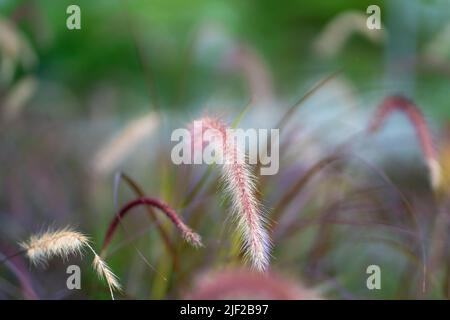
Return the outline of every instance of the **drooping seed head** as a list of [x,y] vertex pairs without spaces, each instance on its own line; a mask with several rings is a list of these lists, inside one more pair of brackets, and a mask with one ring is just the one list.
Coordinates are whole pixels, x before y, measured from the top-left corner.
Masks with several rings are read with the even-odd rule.
[[410,100],[401,96],[390,96],[384,100],[378,109],[369,126],[368,131],[369,133],[373,133],[379,130],[391,113],[397,110],[405,114],[411,123],[415,131],[420,144],[425,161],[429,171],[430,183],[434,190],[438,189],[441,183],[442,177],[441,170],[435,146],[432,140],[432,136],[424,117],[419,108]]
[[73,255],[80,254],[83,248],[88,242],[88,238],[84,235],[69,228],[64,228],[64,229],[53,231],[48,231],[38,235],[31,236],[28,241],[21,243],[21,247],[25,249],[28,257],[33,264],[46,264],[52,257],[59,257],[66,260],[68,256]]
[[113,292],[116,291],[120,292],[122,290],[121,286],[117,277],[112,271],[106,263],[95,253],[94,254],[93,267],[97,274],[100,279],[101,280],[105,279],[108,285],[112,299],[114,300]]
[[145,205],[158,209],[167,216],[178,230],[180,231],[181,235],[185,241],[196,247],[202,247],[201,237],[186,225],[174,210],[167,204],[155,198],[149,197],[142,197],[131,201],[122,207],[114,217],[109,226],[104,239],[101,252],[103,254],[110,243],[121,220],[134,208],[138,206]]
[[121,289],[118,279],[107,265],[97,254],[90,244],[88,237],[68,227],[66,228],[54,231],[48,231],[38,235],[31,236],[29,240],[20,244],[27,256],[33,264],[47,264],[50,259],[55,257],[59,257],[65,260],[71,255],[81,254],[81,253],[84,248],[88,248],[94,255],[93,266],[98,275],[101,279],[105,278],[110,290],[112,299],[114,299],[113,292],[114,290],[120,291]]

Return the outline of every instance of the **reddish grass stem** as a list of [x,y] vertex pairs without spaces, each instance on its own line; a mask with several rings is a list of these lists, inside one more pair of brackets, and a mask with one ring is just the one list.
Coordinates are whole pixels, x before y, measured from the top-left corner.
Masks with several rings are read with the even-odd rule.
[[[155,224],[160,235],[165,245],[168,252],[172,258],[174,271],[178,271],[178,260],[176,250],[170,237],[168,233],[161,223],[156,214],[151,206],[147,206],[148,215],[151,221]],[[131,177],[124,173],[120,171],[120,178],[123,179],[139,198],[145,197],[143,190]]]
[[106,234],[104,240],[101,252],[104,252],[111,241],[117,227],[126,214],[135,207],[143,205],[150,206],[158,209],[166,215],[173,223],[181,233],[184,239],[191,244],[197,247],[202,246],[201,239],[199,235],[194,232],[183,222],[172,208],[166,204],[157,199],[148,197],[144,197],[133,200],[121,208],[110,224]]

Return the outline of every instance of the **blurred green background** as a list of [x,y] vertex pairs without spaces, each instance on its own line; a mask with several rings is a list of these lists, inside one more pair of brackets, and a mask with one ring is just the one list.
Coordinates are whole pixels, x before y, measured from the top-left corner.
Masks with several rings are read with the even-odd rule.
[[[82,31],[70,31],[65,26],[67,16],[66,9],[74,1],[11,1],[3,0],[0,4],[1,15],[15,17],[18,27],[24,32],[40,57],[36,72],[37,77],[64,85],[79,101],[73,113],[88,114],[94,111],[85,100],[99,85],[105,84],[120,88],[117,106],[114,112],[125,113],[136,109],[139,102],[147,102],[165,108],[198,108],[213,96],[224,92],[241,98],[246,95],[235,75],[222,73],[216,68],[220,61],[220,51],[232,42],[244,42],[256,50],[265,59],[272,74],[278,95],[289,99],[298,95],[304,80],[310,75],[342,68],[346,74],[363,92],[373,90],[372,80],[376,80],[378,89],[386,73],[385,63],[392,55],[388,45],[404,44],[403,49],[397,50],[404,55],[419,55],[449,21],[448,0],[380,1],[361,0],[349,1],[330,1],[320,0],[309,3],[298,1],[209,1],[153,1],[123,0],[77,1],[82,13]],[[357,33],[351,36],[343,50],[330,59],[322,59],[312,50],[311,45],[329,21],[340,13],[351,10],[365,11],[370,4],[380,5],[382,12],[382,22],[392,37],[384,44],[376,44]],[[413,75],[411,93],[417,98],[426,101],[431,115],[437,119],[449,116],[450,106],[444,104],[449,75],[447,71],[439,77],[424,71]],[[207,52],[199,52],[208,40],[220,43]],[[216,28],[217,34],[208,39],[207,31],[214,33]],[[96,105],[96,110],[109,107]]]

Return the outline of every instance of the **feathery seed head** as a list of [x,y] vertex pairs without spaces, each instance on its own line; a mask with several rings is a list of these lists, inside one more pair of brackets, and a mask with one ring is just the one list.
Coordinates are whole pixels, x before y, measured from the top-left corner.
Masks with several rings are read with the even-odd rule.
[[187,242],[196,248],[203,247],[203,244],[201,240],[201,236],[190,229],[191,228],[185,227],[182,232],[182,236],[185,240]]
[[28,257],[33,264],[46,264],[48,260],[54,257],[60,257],[66,260],[69,255],[81,253],[83,247],[88,244],[88,238],[84,235],[69,228],[64,228],[64,229],[53,231],[48,231],[38,235],[31,236],[28,241],[21,243],[21,247],[25,249]]
[[109,287],[112,299],[114,300],[113,291],[118,291],[118,292],[122,291],[122,289],[117,277],[112,271],[106,263],[106,262],[101,259],[98,255],[94,253],[93,267],[96,272],[98,276],[101,280],[105,279]]
[[21,243],[21,247],[25,250],[28,257],[33,264],[46,264],[48,260],[54,257],[59,257],[66,260],[69,255],[81,253],[82,249],[86,247],[93,253],[94,257],[93,264],[94,268],[100,279],[105,278],[110,290],[112,299],[114,299],[113,292],[115,290],[120,291],[121,289],[118,279],[104,261],[96,253],[89,243],[89,239],[85,235],[70,228],[65,228],[54,231],[48,231],[39,235],[31,236],[28,241]]
[[[265,226],[266,222],[262,213],[261,207],[255,195],[256,191],[255,178],[252,173],[248,164],[243,161],[245,154],[242,148],[229,134],[228,127],[216,118],[205,117],[193,122],[201,124],[203,130],[208,131],[209,135],[209,142],[214,144],[218,154],[223,155],[222,168],[222,178],[224,182],[225,190],[231,200],[232,210],[242,237],[245,255],[251,262],[253,267],[259,271],[263,271],[268,267],[269,261],[270,241]],[[194,145],[205,147],[204,135],[202,130],[202,136],[194,135]]]

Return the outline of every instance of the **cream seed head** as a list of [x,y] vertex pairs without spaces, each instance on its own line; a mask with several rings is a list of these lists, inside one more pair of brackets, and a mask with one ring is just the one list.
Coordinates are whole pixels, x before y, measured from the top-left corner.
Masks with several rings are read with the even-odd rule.
[[121,289],[118,279],[108,266],[97,254],[90,244],[87,236],[68,227],[66,228],[54,231],[48,231],[41,234],[31,236],[29,240],[20,244],[27,256],[34,265],[41,264],[47,264],[50,259],[57,257],[61,258],[65,260],[71,255],[81,254],[84,248],[87,248],[94,254],[93,267],[100,279],[105,279],[110,290],[112,299],[114,300],[113,291],[120,291]]
[[114,297],[113,292],[116,291],[120,292],[122,289],[117,276],[115,275],[105,261],[103,260],[93,251],[94,253],[93,267],[97,274],[100,279],[101,280],[105,279],[108,285],[110,291],[111,297],[114,301]]
[[64,228],[64,229],[53,231],[48,231],[38,235],[34,235],[29,238],[29,240],[20,244],[26,251],[27,256],[33,264],[46,264],[51,258],[58,257],[65,259],[71,255],[81,254],[83,247],[88,244],[88,238],[84,235],[69,228]]

